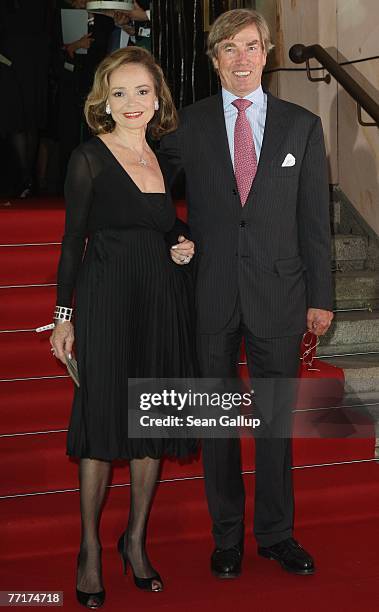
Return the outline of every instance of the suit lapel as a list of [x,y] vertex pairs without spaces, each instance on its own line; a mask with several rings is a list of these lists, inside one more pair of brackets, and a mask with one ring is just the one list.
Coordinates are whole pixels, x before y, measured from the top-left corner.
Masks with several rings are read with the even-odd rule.
[[[212,157],[214,161],[219,167],[223,167],[225,171],[225,182],[229,182],[238,191],[232,162],[226,130],[222,94],[220,93],[209,98],[209,104],[204,114],[204,133],[208,133],[208,138],[212,151]],[[264,173],[273,158],[285,135],[284,124],[285,113],[283,111],[279,100],[267,92],[267,110],[264,133],[261,152],[256,175],[247,200],[245,207],[248,205],[252,197],[260,186]]]
[[204,118],[204,128],[209,135],[209,139],[212,149],[212,154],[214,161],[219,167],[223,167],[225,171],[225,181],[231,183],[238,192],[235,177],[234,170],[231,158],[225,123],[222,94],[220,93],[209,99],[211,108],[207,108]]
[[261,151],[256,175],[245,206],[248,205],[252,195],[255,194],[261,183],[264,171],[268,167],[283,139],[285,135],[285,131],[283,128],[285,114],[281,108],[280,101],[267,91],[267,110],[264,133]]

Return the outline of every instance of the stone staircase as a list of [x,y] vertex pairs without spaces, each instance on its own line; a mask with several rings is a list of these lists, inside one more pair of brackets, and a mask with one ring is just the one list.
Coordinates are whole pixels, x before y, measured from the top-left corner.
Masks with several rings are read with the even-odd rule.
[[379,239],[361,217],[339,189],[335,188],[332,193],[331,204],[331,224],[333,236],[332,261],[335,286],[335,318],[329,331],[321,340],[317,355],[326,361],[344,369],[346,384],[346,399],[362,406],[362,410],[367,409],[375,419],[377,436],[376,456],[379,460]]

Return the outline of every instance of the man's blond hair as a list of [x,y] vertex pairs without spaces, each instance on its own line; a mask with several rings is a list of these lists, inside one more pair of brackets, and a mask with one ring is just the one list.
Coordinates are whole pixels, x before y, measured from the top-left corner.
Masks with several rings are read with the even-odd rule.
[[221,14],[212,25],[208,36],[207,53],[211,60],[217,59],[219,44],[224,40],[231,39],[242,29],[251,25],[256,25],[259,34],[262,47],[267,55],[274,46],[271,41],[270,31],[267,21],[261,14],[254,10],[248,9],[234,9]]

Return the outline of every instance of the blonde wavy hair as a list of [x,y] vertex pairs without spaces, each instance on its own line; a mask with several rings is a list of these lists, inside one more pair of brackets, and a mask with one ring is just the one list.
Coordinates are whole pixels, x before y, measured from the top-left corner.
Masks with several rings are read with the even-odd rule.
[[148,124],[148,132],[154,139],[158,139],[165,134],[175,130],[178,124],[178,116],[172,98],[171,93],[166,82],[161,68],[156,62],[151,53],[145,49],[135,46],[129,46],[115,51],[103,59],[95,73],[93,86],[87,97],[84,108],[84,113],[88,126],[94,134],[101,134],[113,131],[115,123],[111,115],[106,114],[105,109],[109,91],[109,78],[113,71],[123,65],[131,63],[142,65],[150,74],[154,82],[155,92],[159,102],[159,109]]
[[207,44],[207,54],[211,60],[217,59],[218,51],[218,45],[224,40],[233,38],[239,31],[248,26],[255,25],[259,34],[262,47],[267,55],[274,46],[271,41],[270,30],[267,22],[263,16],[255,10],[249,9],[234,9],[221,14],[212,25],[209,34]]

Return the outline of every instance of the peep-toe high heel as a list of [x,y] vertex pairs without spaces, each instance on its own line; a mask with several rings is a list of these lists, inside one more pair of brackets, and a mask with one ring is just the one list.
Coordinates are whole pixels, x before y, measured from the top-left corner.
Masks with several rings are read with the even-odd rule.
[[[105,597],[105,591],[104,589],[98,592],[90,593],[85,592],[80,590],[76,587],[76,595],[78,603],[90,609],[95,609],[99,608],[104,605]],[[78,555],[77,562],[77,566],[79,566],[80,559],[80,555]],[[93,603],[91,605],[90,603],[92,599]]]
[[[132,565],[125,550],[125,543],[126,531],[120,537],[117,545],[117,549],[121,557],[124,576],[127,572],[127,568],[128,564],[130,565],[136,587],[144,591],[159,592],[163,590],[163,582],[159,574],[156,571],[153,576],[148,578],[142,578],[135,575]],[[160,583],[161,586],[157,588],[153,588],[153,584],[155,581]]]

